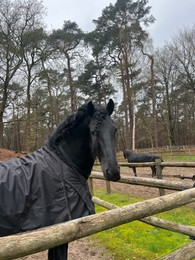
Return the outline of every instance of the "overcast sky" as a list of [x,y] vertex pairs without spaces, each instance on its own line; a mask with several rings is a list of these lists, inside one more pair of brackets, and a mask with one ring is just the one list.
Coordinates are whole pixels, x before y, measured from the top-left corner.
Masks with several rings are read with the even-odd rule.
[[[156,47],[161,46],[166,42],[170,40],[180,30],[185,27],[195,25],[195,0],[149,0],[149,6],[151,6],[151,13],[156,19],[155,23],[151,25],[149,29],[148,29]],[[88,32],[94,29],[93,19],[97,19],[101,14],[102,10],[111,3],[115,4],[116,0],[50,0],[43,0],[44,5],[47,9],[47,13],[46,22],[48,30],[53,29],[61,29],[65,20],[69,20],[78,24],[78,25],[83,31]]]

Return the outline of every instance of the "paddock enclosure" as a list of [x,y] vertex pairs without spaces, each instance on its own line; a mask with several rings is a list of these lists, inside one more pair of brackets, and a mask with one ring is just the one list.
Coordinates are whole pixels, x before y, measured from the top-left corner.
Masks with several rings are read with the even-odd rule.
[[[120,207],[101,200],[99,198],[93,197],[93,202],[108,209],[108,211],[90,216],[85,217],[64,223],[59,224],[38,230],[17,235],[9,236],[0,238],[0,259],[11,259],[39,252],[55,246],[70,242],[116,226],[130,222],[135,220],[139,220],[145,223],[190,236],[195,236],[195,227],[184,225],[163,220],[152,216],[152,215],[179,207],[195,201],[195,192],[193,174],[194,176],[195,163],[176,163],[164,162],[160,163],[156,162],[158,165],[158,179],[154,179],[150,176],[138,177],[132,177],[132,173],[129,168],[130,163],[120,164],[122,170],[126,169],[125,174],[121,174],[121,180],[116,184],[119,185],[143,186],[158,189],[161,195],[165,194],[164,196],[160,196],[126,206]],[[161,259],[192,259],[195,255],[195,243],[193,240],[190,244]],[[115,183],[104,181],[103,174],[99,171],[93,171],[89,181],[92,195],[95,187],[95,181],[98,180],[105,182],[105,187],[108,193],[112,191],[112,187]],[[176,166],[181,170],[181,174],[172,174],[164,179],[163,171],[168,168],[170,173]],[[136,165],[140,173],[143,167],[151,167],[151,163]],[[190,174],[183,178],[182,169],[190,168]]]

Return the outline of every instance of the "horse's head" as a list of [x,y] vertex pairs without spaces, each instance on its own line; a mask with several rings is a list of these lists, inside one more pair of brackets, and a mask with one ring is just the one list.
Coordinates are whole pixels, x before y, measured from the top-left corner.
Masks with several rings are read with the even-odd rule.
[[128,157],[129,155],[130,157],[133,153],[134,152],[126,149],[123,151],[123,155],[126,160]]
[[88,104],[88,112],[92,119],[90,123],[90,130],[92,141],[92,148],[95,154],[98,158],[101,164],[102,169],[104,176],[107,180],[116,181],[120,179],[120,170],[116,158],[116,142],[115,138],[116,128],[113,122],[110,117],[114,109],[114,102],[110,99],[109,103],[107,104],[106,108],[99,106],[94,106],[91,101]]
[[128,154],[128,150],[125,149],[123,152],[123,155],[126,160]]

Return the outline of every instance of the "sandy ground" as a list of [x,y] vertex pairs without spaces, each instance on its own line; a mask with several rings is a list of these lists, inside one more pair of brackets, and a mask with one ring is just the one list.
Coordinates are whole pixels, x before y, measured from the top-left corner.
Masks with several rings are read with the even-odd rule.
[[[86,238],[82,239],[69,243],[69,247],[68,260],[114,260],[114,258],[106,253],[106,248],[102,247],[99,245],[94,244],[94,241],[89,238]],[[43,251],[43,252],[20,258],[16,258],[18,259],[23,260],[47,260],[47,251]]]
[[[88,237],[69,243],[69,250],[68,259],[71,260],[113,260],[115,256],[107,255],[106,250],[103,246],[98,245],[91,237]],[[148,198],[153,198],[159,196],[159,189],[134,185],[130,185],[118,183],[111,183],[111,190],[119,191],[122,193],[129,194],[133,196],[138,196]],[[195,175],[195,168],[165,168],[163,171],[163,178],[169,180],[173,180],[173,178],[168,177],[168,175],[183,175],[190,176]],[[36,254],[24,257],[17,259],[24,260],[47,260],[47,250]],[[151,172],[150,168],[138,168],[137,173],[139,177],[151,177]],[[105,187],[106,191],[106,186],[104,181],[100,180],[94,180],[94,188]],[[122,173],[127,175],[134,176],[132,170],[128,168],[124,168]],[[7,153],[6,158],[7,159],[14,157],[11,153]],[[3,158],[3,152],[0,151],[0,160],[5,158]],[[166,190],[165,193],[167,194],[173,191]],[[192,180],[184,180],[189,182],[193,184]],[[174,179],[179,181],[181,179]]]

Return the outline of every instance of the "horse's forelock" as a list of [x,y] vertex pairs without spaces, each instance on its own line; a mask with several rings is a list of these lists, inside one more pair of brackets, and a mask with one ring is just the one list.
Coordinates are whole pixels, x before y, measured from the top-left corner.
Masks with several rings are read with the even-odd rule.
[[99,148],[98,143],[99,130],[101,126],[102,121],[105,119],[108,114],[108,113],[104,108],[100,107],[96,108],[96,110],[90,124],[90,131],[93,132],[92,137],[92,141],[91,148],[94,159],[97,155],[98,151]]
[[108,113],[104,108],[100,108],[98,109],[97,109],[91,121],[90,126],[91,131],[93,131],[96,136],[98,136],[99,130],[102,122],[108,114]]

